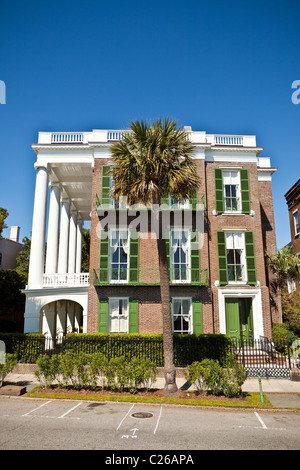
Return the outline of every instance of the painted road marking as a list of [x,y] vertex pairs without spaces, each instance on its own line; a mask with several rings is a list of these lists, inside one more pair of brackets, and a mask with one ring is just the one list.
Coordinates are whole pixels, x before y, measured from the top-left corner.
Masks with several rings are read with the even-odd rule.
[[254,412],[254,414],[258,420],[260,422],[261,426],[245,426],[241,425],[237,427],[242,428],[251,428],[258,429],[275,430],[286,431],[286,428],[268,427],[266,425],[260,416],[257,412]]
[[[62,419],[66,417],[65,416],[74,410],[82,404],[82,402],[80,402],[62,415],[58,417],[58,419]],[[75,419],[81,419],[78,417],[74,417],[76,418],[72,418]]]
[[116,430],[118,430],[121,426],[125,419],[126,419],[130,412],[133,408],[135,405],[136,404],[133,404],[126,414],[121,421],[118,426]]
[[160,406],[160,411],[156,425],[156,426],[153,433],[155,436],[158,427],[162,412],[162,406]]
[[45,403],[44,403],[36,408],[21,416],[27,416],[31,413],[50,403],[51,403],[51,399],[50,401],[48,401]]

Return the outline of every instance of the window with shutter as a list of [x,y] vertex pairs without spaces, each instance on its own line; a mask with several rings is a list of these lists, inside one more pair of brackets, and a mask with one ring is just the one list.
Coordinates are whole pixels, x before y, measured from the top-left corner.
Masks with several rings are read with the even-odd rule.
[[219,284],[221,285],[225,285],[228,283],[227,276],[227,260],[226,247],[225,232],[217,232],[217,245],[218,257],[219,279]]
[[111,197],[110,193],[111,185],[111,177],[109,173],[109,171],[111,167],[108,165],[104,165],[102,168],[101,190],[101,205],[111,205]]
[[245,232],[245,248],[246,256],[247,276],[247,280],[248,284],[252,285],[256,285],[257,281],[256,266],[255,256],[254,237],[254,233],[250,231],[249,232]]
[[240,170],[240,178],[241,190],[242,212],[245,213],[249,214],[250,212],[250,190],[249,177],[249,173],[247,169],[244,169]]
[[108,299],[106,298],[101,298],[100,300],[99,298],[98,309],[98,331],[101,333],[108,333],[109,326],[108,303]]

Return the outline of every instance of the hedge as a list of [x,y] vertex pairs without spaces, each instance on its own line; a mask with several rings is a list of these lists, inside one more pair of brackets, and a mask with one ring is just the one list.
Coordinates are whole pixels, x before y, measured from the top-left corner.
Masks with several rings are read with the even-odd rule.
[[5,352],[9,354],[15,354],[18,362],[25,363],[35,363],[38,357],[45,352],[45,338],[43,334],[38,334],[32,333],[28,334],[12,333],[0,333],[0,341],[3,341],[5,344]]
[[[82,352],[88,353],[99,352],[103,354],[108,358],[123,356],[129,360],[134,357],[147,357],[158,366],[163,366],[164,362],[163,353],[163,334],[116,334],[94,333],[81,334],[71,333],[66,335],[63,345],[63,351]],[[186,335],[174,334],[174,362],[177,367],[183,367],[195,361],[201,361],[207,358],[217,360],[222,364],[225,362],[232,351],[232,342],[229,336],[221,334],[210,334]]]

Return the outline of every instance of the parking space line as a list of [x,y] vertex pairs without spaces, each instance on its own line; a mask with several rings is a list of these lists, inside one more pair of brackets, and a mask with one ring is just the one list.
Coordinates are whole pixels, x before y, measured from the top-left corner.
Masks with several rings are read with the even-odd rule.
[[27,416],[31,413],[50,403],[51,403],[51,399],[50,401],[48,401],[45,403],[44,403],[36,408],[21,416]]
[[[62,419],[63,418],[68,414],[74,410],[82,404],[82,402],[80,402],[62,415],[58,417],[58,419]],[[73,418],[76,419],[80,419],[78,416],[77,418]]]
[[257,412],[254,412],[254,413],[258,420],[261,424],[263,429],[268,429],[264,422]]
[[122,424],[125,419],[126,419],[130,412],[133,408],[135,405],[136,404],[133,404],[126,414],[121,421],[118,426],[116,430],[118,430]]
[[155,436],[158,426],[161,416],[162,412],[162,406],[160,406],[160,411],[157,421],[156,426],[153,433]]

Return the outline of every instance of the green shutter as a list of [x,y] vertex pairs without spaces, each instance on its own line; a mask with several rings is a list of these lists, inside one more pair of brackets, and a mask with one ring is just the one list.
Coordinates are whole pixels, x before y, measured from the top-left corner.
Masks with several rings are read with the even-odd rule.
[[101,204],[104,205],[111,205],[110,185],[111,181],[111,177],[109,173],[109,171],[111,167],[108,165],[104,165],[102,168],[102,172],[101,191]]
[[[99,281],[102,283],[108,283],[109,281],[109,232],[106,230],[100,232],[100,246],[99,267]],[[102,236],[103,232],[106,232],[107,236],[103,239]]]
[[215,209],[218,213],[222,213],[224,212],[224,208],[223,187],[223,174],[221,169],[216,169],[214,170],[215,182]]
[[193,322],[193,334],[202,334],[203,332],[203,325],[202,304],[202,299],[200,298],[193,298],[192,301]]
[[240,169],[240,174],[241,194],[241,198],[242,212],[245,213],[250,213],[250,192],[249,177],[249,173],[247,169],[242,169],[241,171]]
[[130,298],[129,301],[129,333],[138,333],[139,331],[139,303],[137,299],[134,299]]
[[132,238],[130,235],[129,244],[129,283],[136,284],[138,284],[139,278],[139,238]]
[[227,258],[226,243],[225,232],[223,232],[219,231],[218,233],[217,231],[217,246],[218,256],[219,278],[219,284],[221,285],[225,285],[228,283],[227,276]]
[[198,190],[197,186],[194,190],[193,196],[190,199],[189,203],[191,204],[192,208],[192,210],[196,210],[197,209],[198,199]]
[[190,260],[191,270],[190,279],[192,284],[199,284],[201,280],[200,263],[200,235],[199,231],[195,231],[191,232],[191,241]]
[[250,285],[256,285],[257,281],[256,268],[255,255],[254,240],[254,236],[253,232],[244,232],[245,242],[246,263],[247,269],[247,283]]
[[108,303],[108,299],[106,298],[107,299],[101,298],[103,299],[99,299],[98,308],[98,331],[101,333],[108,333],[109,314]]

